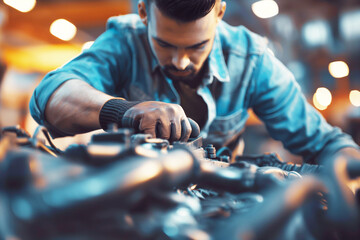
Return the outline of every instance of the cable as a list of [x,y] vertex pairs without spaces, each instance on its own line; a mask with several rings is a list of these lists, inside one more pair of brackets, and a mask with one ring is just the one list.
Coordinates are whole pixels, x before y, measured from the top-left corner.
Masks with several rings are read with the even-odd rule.
[[[58,154],[61,154],[61,151],[56,147],[52,141],[49,133],[47,129],[43,126],[38,126],[35,131],[33,136],[32,139],[36,140],[40,132],[41,131],[44,135],[47,140],[52,148],[54,149],[52,150]],[[42,146],[46,147],[45,145]]]

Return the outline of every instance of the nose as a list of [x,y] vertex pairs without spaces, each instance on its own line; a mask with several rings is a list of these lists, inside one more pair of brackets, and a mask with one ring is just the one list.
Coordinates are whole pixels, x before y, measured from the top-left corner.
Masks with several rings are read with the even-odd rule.
[[189,58],[185,52],[186,51],[181,50],[177,50],[174,54],[172,59],[172,63],[179,71],[184,70],[188,67],[190,63],[190,59]]

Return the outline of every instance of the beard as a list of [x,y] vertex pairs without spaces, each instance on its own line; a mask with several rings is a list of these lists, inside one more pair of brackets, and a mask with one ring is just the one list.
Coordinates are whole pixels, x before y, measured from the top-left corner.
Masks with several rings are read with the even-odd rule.
[[183,70],[178,70],[175,66],[171,65],[166,65],[162,67],[162,70],[167,77],[174,81],[181,81],[188,82],[194,80],[197,75],[196,71],[193,65],[190,65]]

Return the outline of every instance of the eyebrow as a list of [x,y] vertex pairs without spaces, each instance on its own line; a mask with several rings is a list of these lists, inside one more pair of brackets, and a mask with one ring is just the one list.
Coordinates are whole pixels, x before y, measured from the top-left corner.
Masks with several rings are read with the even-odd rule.
[[[196,48],[210,41],[210,39],[206,39],[208,40],[205,40],[199,43],[197,43],[193,45],[185,47],[187,49]],[[151,37],[154,39],[158,42],[162,44],[168,45],[168,46],[177,48],[178,47],[174,45],[167,42],[156,37]]]

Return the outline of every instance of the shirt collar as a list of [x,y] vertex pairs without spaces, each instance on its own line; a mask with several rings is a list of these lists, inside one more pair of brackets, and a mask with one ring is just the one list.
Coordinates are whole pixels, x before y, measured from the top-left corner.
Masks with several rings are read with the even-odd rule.
[[209,71],[210,75],[212,75],[218,80],[222,82],[229,82],[230,80],[229,73],[227,68],[222,50],[222,47],[220,37],[217,31],[216,33],[212,50],[210,53],[209,58]]
[[[209,68],[209,74],[213,76],[218,80],[222,82],[229,82],[230,80],[228,69],[227,69],[224,57],[222,50],[221,41],[218,32],[216,32],[214,41],[212,49],[209,55],[209,62],[208,60]],[[149,46],[151,54],[151,67],[153,73],[159,65],[158,61],[156,57]],[[211,76],[211,80],[210,84],[212,82],[213,78]]]

